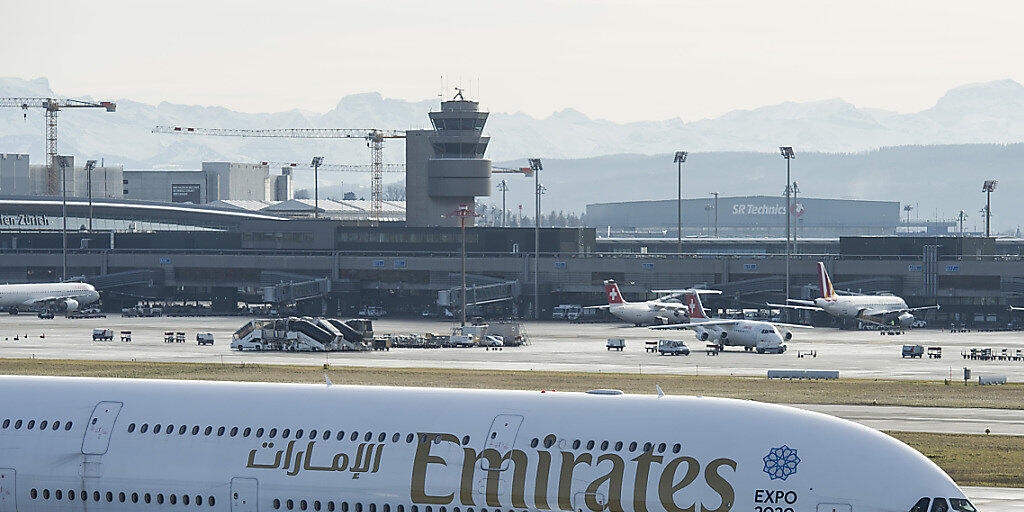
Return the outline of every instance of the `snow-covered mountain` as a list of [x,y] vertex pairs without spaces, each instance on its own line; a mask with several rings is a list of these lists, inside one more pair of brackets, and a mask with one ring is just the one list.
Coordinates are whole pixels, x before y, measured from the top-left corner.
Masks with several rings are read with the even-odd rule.
[[[959,86],[946,93],[933,107],[920,112],[904,114],[855,106],[840,99],[801,103],[790,102],[748,110],[737,110],[715,118],[692,121],[677,119],[624,123],[591,118],[569,107],[540,120],[522,113],[502,113],[500,105],[484,105],[493,109],[486,132],[493,138],[487,155],[496,161],[532,156],[551,158],[582,158],[623,153],[656,154],[684,148],[693,151],[747,151],[774,152],[779,144],[793,145],[801,151],[856,152],[885,146],[978,143],[1010,143],[1024,141],[1024,86],[1013,80]],[[376,92],[344,96],[334,109],[321,113],[296,110],[274,113],[243,113],[220,107],[161,103],[156,106],[119,98],[115,114],[85,109],[61,112],[59,124],[59,152],[85,158],[101,158],[133,168],[172,166],[196,167],[205,160],[306,162],[312,154],[323,154],[330,162],[353,163],[368,161],[368,149],[358,141],[334,141],[192,137],[151,134],[150,129],[158,124],[203,127],[250,128],[325,127],[403,129],[427,128],[427,113],[437,106],[435,99],[416,102],[384,98]],[[41,111],[5,109],[0,110],[0,152],[30,153],[35,163],[43,160],[43,123]],[[51,91],[47,79],[0,78],[0,97],[29,96],[63,96],[84,98],[83,91]],[[386,145],[385,161],[402,162],[405,147],[396,140]]]

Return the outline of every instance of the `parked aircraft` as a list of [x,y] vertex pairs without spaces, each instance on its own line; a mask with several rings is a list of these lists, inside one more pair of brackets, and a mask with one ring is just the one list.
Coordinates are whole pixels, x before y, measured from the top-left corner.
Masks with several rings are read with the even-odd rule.
[[4,284],[0,284],[0,308],[15,314],[20,311],[33,310],[48,310],[54,312],[74,312],[81,306],[96,302],[99,298],[99,294],[92,285],[85,283],[64,283]]
[[855,319],[860,322],[877,325],[907,327],[912,326],[915,320],[913,312],[934,309],[939,309],[939,305],[910,308],[902,298],[892,295],[864,295],[860,294],[840,295],[836,293],[824,264],[817,262],[821,296],[811,301],[792,299],[787,299],[788,304],[767,304],[772,307],[818,311],[823,311],[836,317]]
[[670,300],[681,295],[681,291],[673,290],[655,290],[656,293],[667,293],[655,299],[642,302],[628,302],[622,297],[617,284],[614,280],[606,280],[604,283],[608,305],[587,306],[586,309],[606,309],[615,317],[638,326],[676,323],[688,321],[688,309],[686,305]]
[[699,292],[707,293],[715,291],[707,290],[691,290],[684,293],[690,312],[690,323],[650,327],[654,329],[685,329],[692,330],[699,341],[709,341],[720,346],[741,346],[747,351],[782,353],[787,349],[784,342],[792,339],[792,328],[811,328],[810,326],[755,320],[710,318],[706,313],[702,305]]
[[918,451],[879,431],[834,417],[777,405],[723,398],[625,395],[611,389],[580,392],[468,390],[321,385],[3,376],[0,385],[0,511],[36,512],[61,510],[116,511],[176,510],[222,512],[544,512],[677,512],[681,510],[831,512],[932,511],[976,512],[961,490],[945,472]]

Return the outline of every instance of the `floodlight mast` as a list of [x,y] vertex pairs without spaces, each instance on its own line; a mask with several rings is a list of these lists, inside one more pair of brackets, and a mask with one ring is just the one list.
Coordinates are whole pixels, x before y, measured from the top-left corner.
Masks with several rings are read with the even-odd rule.
[[681,164],[685,162],[688,155],[688,151],[676,151],[674,157],[674,163],[677,163],[677,254],[682,254],[682,248],[681,223],[682,216],[681,179]]
[[91,234],[93,230],[93,215],[92,186],[92,172],[94,169],[97,162],[96,160],[88,160],[85,165],[85,170],[87,174],[88,197],[89,203],[89,220],[88,229]]
[[[791,249],[790,245],[791,235],[791,191],[790,160],[796,157],[792,147],[786,146],[782,146],[780,149],[781,156],[786,160],[786,208],[785,212],[786,218],[785,264],[785,294],[787,302],[790,298],[790,265]],[[788,322],[789,319],[789,309],[787,308],[784,313]]]
[[990,237],[991,201],[990,203],[991,193],[995,190],[998,180],[992,180],[984,180],[982,191],[986,193],[986,205],[984,210],[985,216],[985,236]]
[[311,161],[311,165],[314,169],[314,217],[315,219],[319,217],[318,199],[318,171],[319,167],[323,164],[324,156],[314,156]]
[[539,173],[542,169],[542,163],[540,158],[532,158],[528,160],[530,168],[534,172],[535,182],[535,236],[534,259],[534,319],[539,319],[539,252],[540,205],[541,187],[539,183]]

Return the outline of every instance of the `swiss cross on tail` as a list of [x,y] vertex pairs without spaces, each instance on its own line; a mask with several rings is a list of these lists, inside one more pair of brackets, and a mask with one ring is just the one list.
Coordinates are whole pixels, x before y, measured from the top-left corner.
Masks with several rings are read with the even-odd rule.
[[614,281],[609,280],[605,282],[605,287],[607,299],[609,304],[621,304],[625,303],[622,297],[617,285]]
[[704,312],[699,296],[699,292],[693,291],[688,293],[687,294],[687,303],[691,318],[703,319],[707,317]]

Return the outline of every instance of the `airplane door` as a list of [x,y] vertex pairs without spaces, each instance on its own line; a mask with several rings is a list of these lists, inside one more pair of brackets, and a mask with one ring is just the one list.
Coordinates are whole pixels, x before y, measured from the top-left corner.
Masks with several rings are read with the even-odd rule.
[[6,468],[0,468],[0,512],[16,512],[16,473],[14,469]]
[[817,507],[817,512],[852,512],[852,505],[848,504],[834,503],[819,503]]
[[232,478],[230,483],[231,491],[231,512],[257,512],[257,503],[258,483],[256,479],[248,478]]
[[[523,420],[523,416],[517,415],[502,414],[496,416],[493,420],[487,436],[485,444],[481,452],[486,449],[491,448],[503,455],[508,452],[513,448],[519,429]],[[480,459],[480,468],[486,470],[495,468],[488,468],[486,459]],[[502,462],[501,470],[507,469],[510,461],[507,457]]]
[[574,493],[573,506],[575,512],[592,512],[592,510],[587,502],[589,500],[598,506],[596,510],[605,510],[607,507],[607,501],[603,493],[597,492],[593,493],[581,492]]
[[101,402],[96,405],[87,425],[82,446],[82,453],[88,455],[102,455],[106,453],[108,448],[115,421],[123,405],[121,402]]

